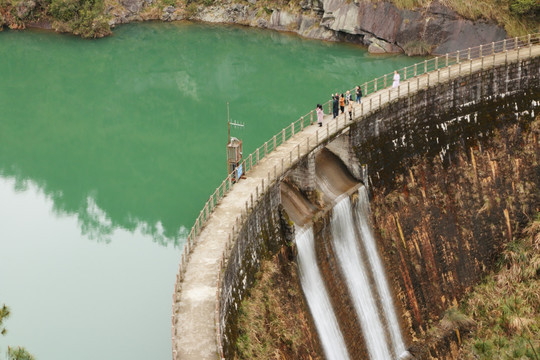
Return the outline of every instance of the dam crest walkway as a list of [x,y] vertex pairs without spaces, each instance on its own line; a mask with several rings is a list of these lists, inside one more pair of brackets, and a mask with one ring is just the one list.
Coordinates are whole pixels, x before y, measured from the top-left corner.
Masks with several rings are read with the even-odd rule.
[[[271,186],[282,179],[283,175],[302,158],[337,135],[346,131],[352,123],[361,122],[364,117],[382,108],[389,103],[440,83],[448,82],[459,77],[508,63],[540,56],[540,34],[534,34],[468,49],[438,57],[398,70],[402,79],[398,88],[391,88],[393,74],[388,74],[361,85],[364,94],[361,104],[354,104],[352,121],[348,119],[347,111],[333,120],[331,115],[325,115],[322,127],[317,126],[313,110],[274,136],[244,160],[243,167],[246,177],[235,183],[231,173],[209,198],[191,230],[183,253],[173,295],[172,316],[172,345],[173,359],[197,360],[223,358],[218,323],[219,293],[222,269],[234,240],[234,235],[245,219],[250,209],[260,196]],[[330,108],[331,102],[324,104],[326,113]]]

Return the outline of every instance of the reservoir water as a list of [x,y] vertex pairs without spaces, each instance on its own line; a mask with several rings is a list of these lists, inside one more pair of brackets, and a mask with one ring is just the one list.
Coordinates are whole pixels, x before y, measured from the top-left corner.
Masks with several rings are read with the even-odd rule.
[[419,60],[398,56],[375,57],[354,46],[305,40],[294,36],[239,27],[180,23],[174,24],[147,23],[121,26],[112,37],[93,41],[41,31],[0,32],[0,304],[7,304],[13,313],[5,323],[9,333],[0,337],[0,360],[8,345],[24,345],[38,360],[89,359],[167,359],[171,357],[170,323],[172,292],[184,238],[207,198],[226,175],[225,147],[227,136],[225,103],[230,102],[231,119],[247,125],[241,130],[233,130],[233,135],[243,139],[245,155],[320,102],[328,101],[330,93],[343,90]]

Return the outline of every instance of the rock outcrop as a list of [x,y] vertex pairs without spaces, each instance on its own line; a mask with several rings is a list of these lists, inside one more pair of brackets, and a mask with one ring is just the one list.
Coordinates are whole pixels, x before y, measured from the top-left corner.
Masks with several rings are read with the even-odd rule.
[[392,2],[384,1],[376,3],[364,0],[351,1],[345,0],[304,0],[299,9],[279,8],[269,10],[258,7],[256,0],[245,3],[226,2],[210,6],[199,5],[190,11],[169,6],[158,13],[141,17],[146,5],[150,5],[155,0],[122,0],[123,11],[111,11],[114,18],[112,24],[152,18],[168,21],[188,19],[213,23],[232,23],[281,31],[295,32],[303,37],[334,41],[344,41],[364,44],[373,53],[399,53],[404,52],[409,55],[442,54],[507,38],[506,30],[486,20],[472,21],[459,16],[456,12],[446,7],[438,0],[433,1],[429,7],[410,10],[397,8]]

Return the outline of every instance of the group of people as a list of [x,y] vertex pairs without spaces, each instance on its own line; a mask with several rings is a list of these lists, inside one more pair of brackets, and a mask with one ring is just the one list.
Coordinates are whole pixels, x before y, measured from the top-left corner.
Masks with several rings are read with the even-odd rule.
[[[361,99],[363,95],[362,90],[360,86],[356,86],[355,91],[355,99],[353,102],[352,95],[349,90],[345,94],[341,93],[341,95],[337,93],[331,94],[332,102],[332,106],[333,120],[337,117],[341,111],[342,115],[345,111],[345,106],[347,106],[347,110],[349,114],[350,120],[352,120],[353,104],[354,101],[359,104],[361,103]],[[322,124],[324,113],[323,108],[321,104],[317,104],[316,113],[317,111],[317,122],[321,128]],[[400,80],[400,76],[397,70],[394,73],[392,87],[395,88],[399,87]]]

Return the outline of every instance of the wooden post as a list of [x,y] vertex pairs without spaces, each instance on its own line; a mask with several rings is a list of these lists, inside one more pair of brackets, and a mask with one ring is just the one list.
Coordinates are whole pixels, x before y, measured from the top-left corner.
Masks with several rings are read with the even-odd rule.
[[470,60],[471,60],[471,48],[469,46],[468,50],[468,52],[467,59]]
[[408,79],[407,78],[407,67],[405,67],[404,70],[404,80]]
[[387,74],[385,74],[384,77],[384,88],[388,87],[387,86]]
[[301,132],[303,130],[304,126],[303,119],[304,121],[303,117],[303,115],[300,119],[301,128]]
[[437,83],[440,83],[440,69],[437,69]]
[[448,67],[448,61],[449,57],[448,52],[445,56],[445,66]]
[[295,122],[291,123],[291,137],[294,136],[295,132],[294,123]]
[[425,60],[424,63],[424,73],[425,73],[429,72],[427,70],[427,60]]
[[458,64],[460,61],[460,52],[461,51],[457,50],[456,60]]
[[374,81],[374,92],[378,91],[377,90],[377,77]]
[[503,51],[506,51],[506,39],[504,39],[503,42]]
[[257,148],[256,153],[256,163],[259,163],[260,159],[259,154],[259,148]]
[[250,171],[253,167],[252,158],[252,154],[250,154],[249,157]]
[[414,77],[418,76],[417,75],[417,65],[415,62],[414,67]]
[[314,124],[313,123],[313,110],[311,110],[310,115],[310,125]]
[[284,128],[282,131],[282,144],[285,143],[286,139],[286,132]]
[[276,135],[274,135],[273,138],[273,150],[277,149],[276,148]]
[[266,141],[264,145],[265,149],[265,156],[268,154],[267,143]]
[[495,44],[496,43],[492,42],[492,54],[495,54]]
[[483,55],[483,47],[481,44],[479,47],[479,57],[481,57],[482,59]]

